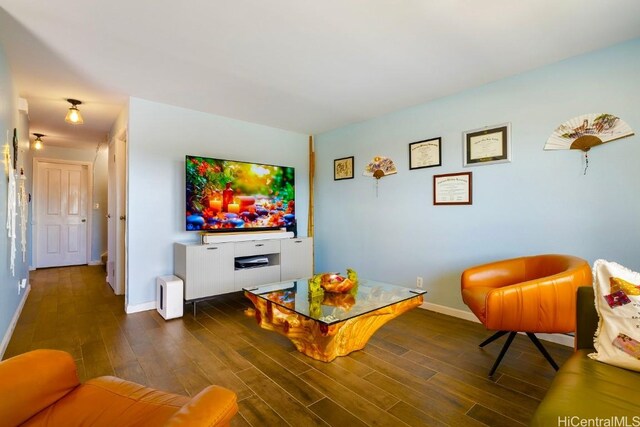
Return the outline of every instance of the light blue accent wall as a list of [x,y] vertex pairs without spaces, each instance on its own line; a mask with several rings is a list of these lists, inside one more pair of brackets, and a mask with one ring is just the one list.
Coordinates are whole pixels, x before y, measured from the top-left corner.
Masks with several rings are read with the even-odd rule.
[[45,144],[42,150],[34,151],[33,157],[38,158],[53,159],[82,162],[87,162],[93,164],[93,171],[92,204],[98,203],[98,209],[94,209],[94,206],[88,206],[92,221],[91,234],[91,249],[90,260],[93,262],[101,262],[101,254],[107,250],[107,222],[106,218],[107,210],[107,182],[108,176],[107,163],[108,147],[106,143],[102,144],[98,151],[95,147],[87,149],[80,149],[61,147],[47,146],[45,137]]
[[[24,296],[25,290],[18,294],[18,281],[28,277],[27,263],[22,261],[20,226],[20,214],[17,218],[15,266],[15,275],[12,275],[10,268],[10,260],[11,246],[5,226],[7,221],[7,205],[8,185],[4,162],[2,160],[2,178],[0,178],[0,222],[1,226],[0,239],[0,358],[4,352],[9,337],[8,333],[13,319]],[[28,127],[28,121],[25,115],[18,115],[15,92],[8,62],[0,45],[0,139],[3,151],[5,144],[9,143],[12,159],[14,155],[12,140],[14,126],[19,129],[19,134],[23,135]],[[19,143],[18,173],[25,161],[29,161],[28,152],[25,156],[24,145],[24,140]]]
[[185,232],[185,154],[296,167],[296,213],[300,235],[306,235],[309,196],[308,187],[308,137],[305,135],[131,97],[129,107],[128,170],[127,242],[128,254],[127,280],[128,286],[127,295],[129,307],[155,301],[155,280],[157,276],[173,274],[173,242],[200,240],[197,232]]
[[[640,134],[640,39],[581,56],[428,103],[316,136],[315,251],[317,271],[344,271],[346,267],[354,267],[360,275],[414,288],[417,276],[422,276],[428,293],[425,301],[454,308],[464,308],[460,295],[459,275],[467,267],[494,260],[543,253],[565,253],[583,257],[591,263],[599,258],[616,261],[636,270],[640,270],[640,139],[638,135],[593,148],[589,153],[589,168],[585,176],[582,152],[574,150],[542,151],[546,141],[558,124],[581,114],[605,112],[618,115]],[[510,121],[512,132],[512,163],[463,168],[462,132]],[[473,172],[473,206],[433,206],[433,174]],[[408,143],[442,136],[442,167],[409,171]],[[377,196],[375,179],[362,176],[365,165],[376,155],[388,156],[395,161],[399,173],[379,180]],[[353,155],[355,159],[355,180],[333,181],[333,159]]]

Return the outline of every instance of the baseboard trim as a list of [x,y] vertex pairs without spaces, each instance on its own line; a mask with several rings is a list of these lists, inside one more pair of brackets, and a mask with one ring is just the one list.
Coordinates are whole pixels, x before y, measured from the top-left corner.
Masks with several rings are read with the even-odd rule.
[[25,289],[25,291],[21,300],[12,319],[0,345],[0,360],[2,360],[16,326],[25,304],[28,296],[32,287],[28,284]]
[[431,311],[470,321],[477,323],[480,323],[473,313],[463,310],[440,305],[427,302],[425,302],[419,307]]
[[[478,323],[480,323],[473,313],[467,311],[431,303],[425,302],[420,307],[420,308],[458,318]],[[567,334],[553,334],[537,333],[536,336],[541,340],[556,343],[570,347],[574,347],[574,336]]]
[[154,301],[145,303],[133,305],[127,305],[125,309],[125,313],[129,314],[156,309],[156,303],[157,302]]
[[105,265],[99,260],[92,260],[88,262],[88,265],[92,266],[101,265]]

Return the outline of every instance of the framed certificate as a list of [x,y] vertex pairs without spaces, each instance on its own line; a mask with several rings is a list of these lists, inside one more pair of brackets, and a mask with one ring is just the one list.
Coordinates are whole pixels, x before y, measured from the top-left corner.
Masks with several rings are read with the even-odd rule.
[[433,167],[437,166],[441,166],[441,137],[431,139],[409,143],[409,162],[410,170]]
[[433,180],[433,205],[468,205],[472,204],[472,172],[465,172],[463,173],[457,173],[438,175],[434,175]]
[[334,180],[354,179],[354,156],[349,156],[351,157],[347,157],[334,160]]
[[464,167],[489,164],[511,162],[510,129],[510,123],[502,124],[469,131],[463,133],[463,148],[464,156],[463,163]]

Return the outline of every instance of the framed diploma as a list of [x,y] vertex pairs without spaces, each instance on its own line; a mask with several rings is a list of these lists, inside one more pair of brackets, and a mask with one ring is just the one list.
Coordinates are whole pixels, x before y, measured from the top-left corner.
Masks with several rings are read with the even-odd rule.
[[437,166],[441,166],[441,137],[415,142],[409,144],[409,160],[410,170],[433,167]]
[[354,179],[354,157],[352,156],[350,157],[342,158],[334,160],[334,180]]
[[469,131],[463,133],[463,148],[464,156],[463,163],[464,167],[497,163],[511,162],[510,129],[510,123],[502,124]]
[[468,205],[472,204],[472,172],[465,172],[463,173],[457,173],[438,175],[434,175],[433,180],[433,205]]

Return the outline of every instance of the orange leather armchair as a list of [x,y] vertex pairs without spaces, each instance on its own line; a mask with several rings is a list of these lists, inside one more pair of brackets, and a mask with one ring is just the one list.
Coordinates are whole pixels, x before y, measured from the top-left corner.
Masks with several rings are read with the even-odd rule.
[[480,344],[481,348],[509,332],[509,336],[491,370],[489,376],[493,375],[507,351],[517,332],[525,332],[539,350],[557,371],[558,366],[534,334],[539,333],[566,333],[575,331],[576,288],[582,286],[591,286],[592,280],[590,265],[583,259],[567,255],[538,255],[494,262],[470,268],[464,271],[461,278],[461,289],[463,301],[483,324],[486,328],[497,332]]
[[228,426],[231,419],[237,412],[236,393],[217,386],[209,386],[192,398],[160,391],[114,377],[101,377],[79,384],[75,362],[68,353],[55,350],[35,350],[0,362],[0,424],[10,426],[167,426]]

